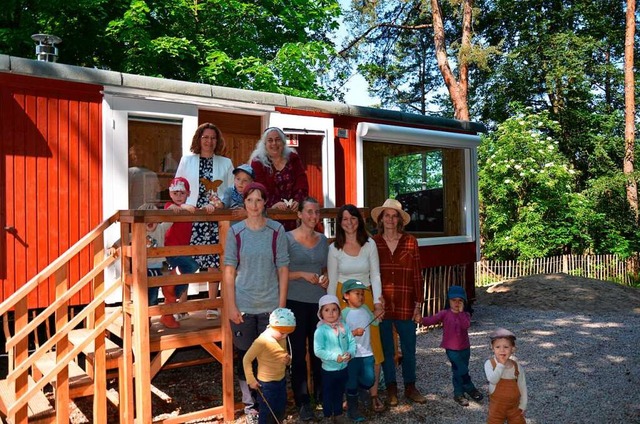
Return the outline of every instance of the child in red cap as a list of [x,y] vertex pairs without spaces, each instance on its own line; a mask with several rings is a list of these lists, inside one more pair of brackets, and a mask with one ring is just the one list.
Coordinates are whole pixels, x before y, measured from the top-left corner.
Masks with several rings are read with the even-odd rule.
[[[172,201],[165,204],[165,210],[171,210],[175,211],[186,210],[190,212],[195,212],[195,207],[186,203],[186,201],[190,194],[190,188],[189,183],[186,178],[180,177],[176,177],[171,182],[169,186],[169,193]],[[182,246],[190,244],[192,226],[192,222],[175,222],[167,231],[165,238],[165,246]],[[172,257],[167,257],[167,261],[174,271],[180,274],[186,274],[195,273],[199,267],[197,263],[192,256],[176,256]],[[188,289],[188,284],[175,286],[162,286],[163,295],[166,303],[176,303],[181,294]],[[160,320],[163,325],[168,328],[179,328],[180,324],[176,320],[174,316],[170,314],[162,315]]]

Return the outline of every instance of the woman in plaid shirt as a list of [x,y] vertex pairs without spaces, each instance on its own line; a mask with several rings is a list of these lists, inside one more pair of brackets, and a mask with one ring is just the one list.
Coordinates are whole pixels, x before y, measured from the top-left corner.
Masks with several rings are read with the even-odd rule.
[[398,406],[395,355],[395,346],[393,336],[394,326],[399,336],[401,350],[403,355],[402,366],[403,379],[405,387],[405,396],[408,400],[418,403],[426,403],[426,399],[416,387],[416,323],[421,320],[421,304],[424,298],[424,293],[418,244],[416,238],[404,232],[404,228],[410,221],[410,215],[403,210],[400,202],[394,199],[387,199],[382,206],[373,209],[371,215],[378,227],[378,234],[373,237],[377,246],[385,309],[384,318],[379,327],[385,360],[382,366],[387,387],[387,400],[390,406]]

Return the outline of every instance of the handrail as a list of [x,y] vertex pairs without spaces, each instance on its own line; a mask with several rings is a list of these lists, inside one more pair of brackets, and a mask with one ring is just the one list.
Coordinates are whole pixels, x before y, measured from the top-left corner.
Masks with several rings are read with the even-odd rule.
[[42,282],[51,276],[55,272],[68,262],[77,254],[86,247],[105,231],[110,226],[118,220],[119,214],[117,211],[116,213],[89,232],[59,257],[41,271],[24,285],[17,290],[0,304],[0,315],[3,315],[14,307],[18,302],[24,298]]
[[6,349],[8,350],[15,346],[19,341],[33,331],[50,316],[61,306],[78,292],[83,289],[85,285],[89,283],[101,272],[108,266],[115,262],[117,260],[112,257],[106,257],[99,265],[95,267],[87,274],[75,284],[61,297],[59,297],[24,327],[16,332],[13,336],[8,339],[6,343]]
[[96,307],[104,303],[107,297],[122,286],[119,284],[115,284],[100,295],[94,298],[92,302],[88,304],[85,308],[66,324],[61,328],[57,329],[56,333],[30,355],[28,359],[21,363],[16,365],[15,369],[9,372],[7,378],[10,382],[15,380],[19,374],[27,370],[34,365],[36,361],[54,346],[58,342],[68,335],[68,333],[76,327],[94,311]]
[[38,381],[24,393],[21,397],[17,399],[15,403],[8,408],[8,414],[11,415],[16,413],[20,408],[25,406],[33,395],[40,390],[47,384],[52,381],[55,376],[64,368],[90,343],[94,340],[96,336],[107,330],[108,326],[118,318],[118,314],[112,314],[97,326],[92,332],[90,336],[85,339],[82,343],[76,346],[65,355],[62,359],[58,360],[55,367],[41,379]]

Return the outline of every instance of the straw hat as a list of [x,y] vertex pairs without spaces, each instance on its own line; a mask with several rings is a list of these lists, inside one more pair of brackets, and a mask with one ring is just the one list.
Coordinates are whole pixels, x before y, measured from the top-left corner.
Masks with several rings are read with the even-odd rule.
[[372,209],[371,216],[373,220],[377,223],[380,216],[384,209],[393,209],[398,211],[403,221],[404,226],[408,225],[411,219],[409,214],[402,209],[402,204],[398,200],[392,199],[386,199],[382,206],[376,207]]

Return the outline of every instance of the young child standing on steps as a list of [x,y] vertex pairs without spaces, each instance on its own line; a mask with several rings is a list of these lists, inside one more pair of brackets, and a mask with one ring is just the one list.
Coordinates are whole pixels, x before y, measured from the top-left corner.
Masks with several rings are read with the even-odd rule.
[[[259,414],[258,423],[263,424],[277,422],[281,422],[285,417],[287,398],[285,373],[286,367],[291,361],[291,357],[287,352],[286,337],[296,328],[296,321],[292,311],[286,308],[277,308],[270,314],[268,327],[258,336],[244,356],[243,365],[247,383],[251,388],[258,391]],[[257,380],[253,371],[253,362],[256,358],[258,363]]]
[[314,353],[322,362],[322,394],[323,416],[331,419],[332,423],[343,423],[343,408],[342,404],[348,378],[347,364],[356,352],[356,342],[351,332],[342,318],[338,298],[333,295],[323,295],[319,301],[318,316],[320,320],[314,334]]
[[347,416],[354,422],[364,421],[365,417],[360,413],[358,404],[359,398],[358,388],[369,390],[373,385],[375,380],[374,365],[374,358],[370,338],[370,325],[378,325],[378,321],[364,301],[364,291],[369,288],[361,282],[351,278],[342,284],[342,294],[348,306],[342,310],[342,316],[355,339],[356,345],[356,356],[350,360],[348,366],[348,379],[346,388],[347,404]]
[[485,373],[489,382],[489,409],[487,424],[502,424],[506,421],[510,424],[526,424],[525,413],[528,401],[525,372],[513,355],[516,349],[515,344],[516,337],[511,331],[501,328],[490,334],[491,344],[494,356],[485,362]]
[[454,390],[454,399],[460,406],[468,406],[469,402],[464,395],[468,394],[474,401],[478,402],[482,400],[483,396],[474,385],[469,374],[470,346],[468,331],[471,322],[469,313],[464,310],[467,299],[464,288],[460,286],[451,286],[448,291],[446,308],[431,317],[422,317],[422,325],[429,326],[442,323],[443,327],[443,338],[440,346],[445,349],[447,356],[450,361],[452,369],[452,378]]
[[[165,204],[165,210],[171,210],[175,211],[186,210],[190,212],[195,212],[195,207],[186,203],[186,201],[190,194],[190,188],[188,180],[183,177],[177,177],[172,180],[169,186],[169,193],[172,201]],[[169,229],[166,234],[165,241],[165,246],[186,246],[190,245],[192,226],[192,222],[175,222]],[[189,274],[194,273],[198,270],[199,266],[192,256],[176,256],[172,257],[167,257],[167,261],[174,271],[183,274]],[[181,294],[187,290],[188,284],[175,286],[162,286],[165,302],[170,303],[176,303]],[[174,316],[170,314],[166,314],[161,317],[161,323],[168,328],[179,328],[180,324],[176,320]]]

